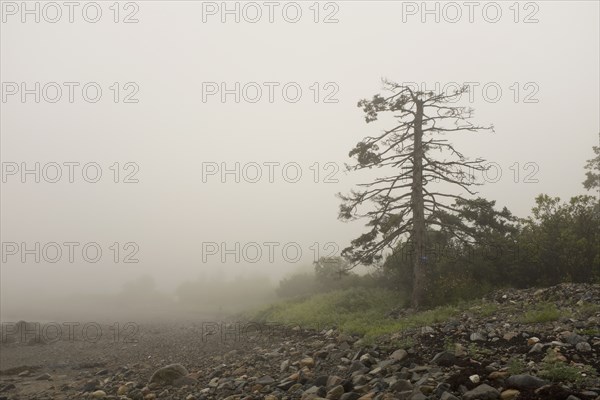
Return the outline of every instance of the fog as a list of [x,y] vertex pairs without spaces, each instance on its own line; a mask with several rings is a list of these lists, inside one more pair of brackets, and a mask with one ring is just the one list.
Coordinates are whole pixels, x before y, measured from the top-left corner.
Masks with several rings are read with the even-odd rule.
[[73,22],[68,21],[68,8],[56,2],[63,15],[56,23],[56,9],[43,8],[44,3],[27,2],[32,11],[37,3],[41,15],[23,13],[21,2],[3,2],[0,45],[2,186],[0,195],[2,262],[0,273],[0,320],[7,321],[23,319],[58,320],[73,318],[192,318],[240,310],[273,301],[278,280],[299,269],[308,270],[319,256],[336,255],[364,230],[364,221],[345,223],[338,220],[339,192],[346,193],[379,171],[345,172],[349,152],[358,141],[385,128],[385,121],[367,124],[356,102],[380,92],[382,77],[398,82],[413,82],[430,90],[470,82],[473,95],[458,102],[475,108],[475,123],[495,125],[495,133],[447,135],[466,156],[486,158],[496,168],[478,192],[525,218],[540,192],[562,197],[583,193],[584,165],[599,137],[599,2],[544,1],[519,5],[518,12],[508,3],[495,3],[501,14],[483,3],[471,12],[462,2],[454,3],[462,13],[460,18],[443,3],[428,3],[440,13],[425,14],[421,2],[347,1],[324,3],[278,3],[269,22],[269,8],[263,3],[227,3],[234,14],[223,13],[224,3],[141,1],[119,5],[118,16],[110,3],[98,2],[102,17],[93,24],[95,8],[82,15],[83,3],[73,11]]

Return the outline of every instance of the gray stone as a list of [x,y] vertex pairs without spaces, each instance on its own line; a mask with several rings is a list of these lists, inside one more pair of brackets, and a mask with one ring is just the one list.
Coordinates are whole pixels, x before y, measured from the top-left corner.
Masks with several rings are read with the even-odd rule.
[[444,351],[443,352],[437,353],[432,360],[431,363],[436,364],[442,366],[449,366],[454,365],[454,364],[456,360],[456,356],[450,352]]
[[413,386],[411,382],[407,380],[403,379],[400,379],[394,383],[390,386],[390,390],[394,392],[398,392],[411,391],[413,390]]
[[338,385],[333,388],[327,392],[326,397],[328,399],[334,400],[338,400],[344,393],[344,388],[342,385]]
[[432,327],[428,326],[426,326],[421,328],[421,333],[423,334],[434,333],[435,331]]
[[289,360],[284,360],[280,365],[280,372],[285,372],[289,368],[290,360],[288,359]]
[[467,392],[462,396],[463,400],[495,400],[500,398],[500,392],[496,389],[486,384],[483,384],[478,386],[472,390]]
[[567,342],[572,345],[576,345],[578,343],[582,342],[586,342],[586,339],[578,334],[573,333],[569,335],[568,336],[566,339]]
[[155,371],[151,377],[149,383],[156,383],[162,385],[172,385],[174,381],[187,375],[188,375],[188,371],[183,365],[179,364],[170,364]]
[[529,352],[530,353],[541,353],[543,350],[544,345],[541,343],[538,343],[534,344]]
[[407,351],[403,349],[399,349],[395,351],[390,355],[390,358],[394,360],[401,361],[405,359],[408,355]]
[[506,381],[506,385],[510,388],[521,389],[536,389],[543,386],[547,384],[548,382],[544,380],[537,377],[525,374],[523,374],[510,376]]
[[445,392],[441,395],[440,400],[460,400],[449,392]]
[[257,379],[256,383],[262,385],[269,385],[275,382],[275,381],[271,376],[265,375],[258,379]]
[[591,352],[592,350],[591,345],[587,342],[580,342],[576,344],[576,350],[580,352]]

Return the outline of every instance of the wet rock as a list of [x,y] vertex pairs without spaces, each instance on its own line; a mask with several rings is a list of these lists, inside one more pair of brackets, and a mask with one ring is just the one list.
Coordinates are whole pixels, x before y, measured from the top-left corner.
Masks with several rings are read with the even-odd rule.
[[504,390],[501,394],[500,398],[503,400],[513,400],[517,398],[517,396],[521,393],[517,390],[513,389],[507,389],[509,390]]
[[467,392],[462,396],[463,400],[495,400],[500,398],[500,392],[496,389],[486,384],[483,384],[478,386],[472,390]]
[[543,351],[544,345],[541,343],[537,343],[532,346],[532,347],[529,351],[529,353],[540,353]]
[[456,356],[448,351],[444,351],[442,352],[437,353],[431,361],[431,363],[446,367],[454,365],[456,361]]
[[337,400],[344,394],[344,387],[341,385],[339,385],[334,387],[326,393],[326,399]]
[[576,344],[576,350],[583,353],[587,353],[592,351],[592,349],[591,345],[587,342],[580,342]]
[[190,373],[187,370],[183,365],[179,364],[170,364],[155,371],[151,377],[149,383],[155,383],[159,385],[172,385],[176,380],[184,377]]
[[35,380],[51,380],[52,378],[50,374],[49,373],[45,373],[36,377]]
[[307,357],[303,359],[299,362],[300,367],[305,367],[312,368],[315,366],[315,362],[313,358],[311,357]]
[[96,390],[100,385],[100,381],[97,379],[92,379],[94,380],[90,380],[85,383],[81,390],[84,392],[92,392]]
[[275,382],[275,378],[274,380],[271,376],[265,375],[258,379],[257,379],[256,383],[262,385],[269,385]]
[[459,400],[457,397],[452,394],[448,392],[444,392],[440,397],[440,400]]
[[17,387],[14,384],[10,383],[0,388],[0,393],[7,392],[7,391],[15,389]]
[[475,332],[470,335],[470,340],[473,341],[485,342],[487,340],[486,335],[480,332]]
[[510,376],[506,381],[507,388],[522,389],[520,390],[532,389],[536,389],[545,385],[549,383],[544,380],[540,378],[533,376],[524,374]]
[[402,349],[399,349],[395,351],[390,355],[390,358],[397,361],[401,361],[408,357],[408,353],[406,350]]

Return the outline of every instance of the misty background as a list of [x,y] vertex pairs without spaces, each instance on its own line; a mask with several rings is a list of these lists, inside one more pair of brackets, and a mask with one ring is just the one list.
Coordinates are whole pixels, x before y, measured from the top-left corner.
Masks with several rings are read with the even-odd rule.
[[[537,23],[515,23],[508,3],[502,3],[503,17],[496,23],[486,22],[478,8],[471,24],[466,15],[457,23],[411,16],[403,23],[403,2],[337,1],[336,23],[314,23],[310,3],[302,3],[303,16],[298,23],[287,23],[276,10],[274,22],[220,21],[220,14],[203,17],[203,3],[138,1],[137,24],[114,23],[107,3],[102,3],[104,17],[95,25],[75,16],[75,23],[21,23],[18,16],[3,15],[0,36],[0,80],[5,83],[96,82],[103,88],[103,98],[90,104],[77,95],[74,102],[21,102],[18,94],[1,101],[1,156],[4,169],[10,163],[99,163],[103,174],[98,183],[87,183],[77,172],[73,184],[64,177],[57,183],[22,181],[19,175],[8,175],[0,190],[2,243],[96,242],[104,252],[98,263],[85,262],[78,251],[72,264],[65,254],[57,263],[35,262],[33,256],[5,255],[0,271],[0,320],[121,317],[146,318],[179,310],[188,317],[248,306],[273,299],[272,287],[296,269],[310,269],[317,248],[320,255],[336,255],[363,231],[363,221],[346,224],[338,221],[338,192],[347,193],[368,174],[378,177],[379,171],[346,174],[343,163],[351,163],[347,153],[363,137],[377,133],[385,124],[366,124],[356,102],[380,92],[382,77],[399,82],[425,82],[427,88],[435,89],[435,82],[477,82],[472,103],[466,98],[459,103],[475,108],[475,123],[495,125],[495,134],[447,135],[465,155],[497,163],[503,176],[478,188],[479,194],[525,218],[537,194],[547,192],[563,198],[582,192],[583,167],[597,141],[600,127],[598,2],[538,2]],[[228,88],[252,82],[296,83],[304,90],[298,103],[286,101],[277,87],[272,104],[263,85],[263,98],[255,103],[202,95],[207,83],[226,83]],[[203,243],[247,244],[277,242],[273,260],[269,260],[266,246],[258,262],[203,254]],[[263,164],[263,178],[255,183],[218,174],[202,177],[208,165],[237,164]],[[272,183],[267,180],[265,162],[298,163],[303,177],[293,184],[276,166]],[[113,102],[113,82],[137,84],[136,103]],[[497,102],[486,101],[481,88],[489,82],[503,90]],[[282,246],[292,243],[303,252],[299,260],[291,262],[281,254]],[[123,183],[128,162],[137,164],[136,183]],[[123,263],[129,242],[135,243],[137,263]],[[114,261],[111,247],[116,241],[120,245],[119,262]],[[113,163],[119,162],[119,183],[114,183]],[[314,102],[314,82],[318,82],[320,101]],[[514,83],[521,90],[515,102]],[[338,102],[324,103],[326,94]],[[321,9],[320,20],[332,10]],[[520,173],[515,183],[515,162]]]

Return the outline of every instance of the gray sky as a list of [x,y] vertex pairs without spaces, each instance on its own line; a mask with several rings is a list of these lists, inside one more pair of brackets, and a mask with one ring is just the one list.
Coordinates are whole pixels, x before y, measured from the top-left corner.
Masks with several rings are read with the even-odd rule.
[[[350,149],[364,136],[375,134],[386,127],[384,123],[366,124],[356,102],[380,92],[382,77],[399,82],[425,83],[428,90],[451,83],[473,82],[473,96],[458,103],[475,107],[475,123],[494,124],[496,133],[448,136],[467,156],[486,158],[501,170],[502,176],[480,188],[480,194],[525,217],[539,192],[566,198],[583,192],[584,165],[599,137],[599,3],[594,1],[547,1],[523,3],[511,9],[512,2],[481,2],[471,11],[462,3],[426,3],[440,14],[424,14],[420,2],[371,2],[361,1],[273,3],[273,23],[269,22],[269,8],[263,3],[228,2],[230,9],[239,8],[239,23],[233,14],[222,14],[221,2],[141,1],[122,4],[117,17],[109,2],[97,2],[103,14],[95,24],[95,7],[79,2],[69,23],[68,8],[58,4],[63,15],[55,24],[56,10],[39,2],[40,22],[21,11],[21,2],[2,2],[1,38],[1,157],[5,174],[1,196],[1,242],[59,244],[64,254],[56,263],[34,261],[34,257],[6,254],[1,268],[2,312],[33,292],[45,294],[48,299],[74,293],[114,292],[143,273],[153,276],[160,290],[172,291],[183,281],[206,274],[266,273],[276,280],[300,264],[313,261],[317,247],[322,255],[331,254],[330,241],[341,249],[363,231],[362,222],[345,224],[337,220],[338,192],[348,192],[355,184],[379,173],[345,174],[343,167]],[[262,254],[256,263],[235,262],[233,254],[221,262],[222,241],[232,250],[237,242],[247,250],[246,261],[254,256],[252,243],[259,243]],[[80,248],[95,241],[104,253],[98,263],[85,262]],[[31,169],[40,162],[40,182],[31,174],[21,183],[22,162]],[[82,176],[82,165],[91,163],[85,178],[93,181],[96,164],[103,173],[98,183],[87,183]],[[22,83],[35,92],[35,82],[40,82],[38,104],[33,93],[21,98]],[[303,252],[297,264],[281,254],[285,244],[293,259],[295,247]],[[217,255],[203,255],[203,243],[218,243]],[[238,81],[240,102],[230,93],[221,99],[221,83],[234,92]],[[222,167],[234,169],[239,162],[240,182],[231,174],[221,177]],[[64,242],[78,242],[70,264]],[[140,263],[122,263],[125,256],[135,250]],[[62,179],[50,184],[56,171],[54,162],[61,165]],[[69,183],[67,162],[74,162],[74,183]],[[103,91],[100,100],[92,104],[95,86]],[[119,243],[118,263],[114,262],[113,242]],[[277,242],[271,261],[267,242]],[[53,104],[56,86],[62,89],[62,97]],[[131,172],[138,183],[122,183]],[[298,22],[291,24],[297,9],[303,12]],[[252,184],[259,164],[262,177]],[[69,102],[69,84],[73,89],[73,103]],[[303,176],[294,183],[298,166]],[[263,15],[252,24],[258,8]],[[81,87],[90,86],[85,100]],[[253,103],[259,87],[263,96]],[[122,23],[126,16],[138,23]],[[138,103],[124,103],[127,95]],[[295,103],[296,89],[303,91]]]

